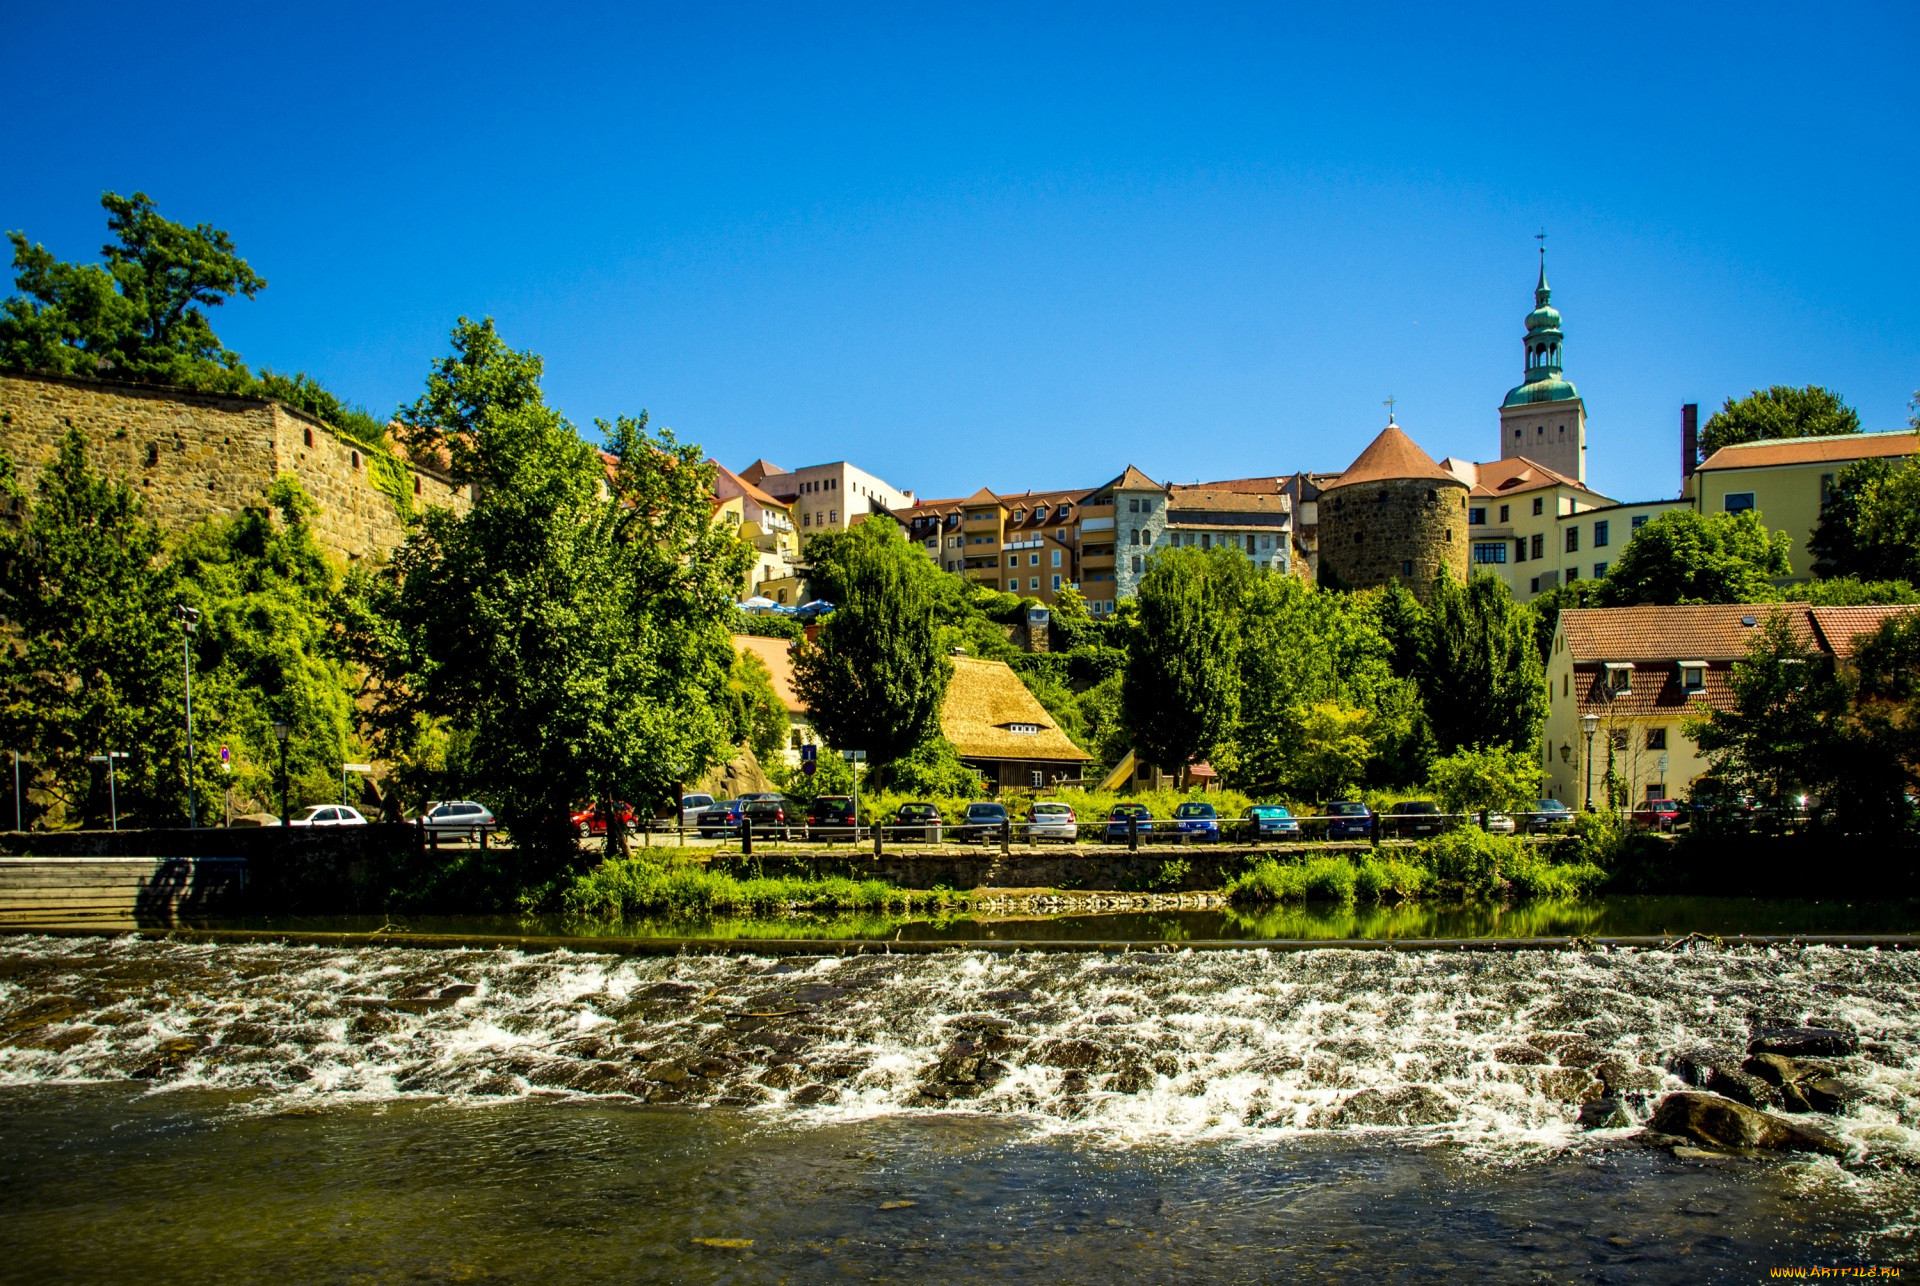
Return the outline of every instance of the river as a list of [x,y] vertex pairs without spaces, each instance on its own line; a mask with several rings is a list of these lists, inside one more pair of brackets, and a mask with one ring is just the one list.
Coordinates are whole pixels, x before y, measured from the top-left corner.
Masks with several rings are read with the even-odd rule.
[[[617,956],[575,952],[215,944],[21,936],[0,941],[0,1280],[379,1280],[1040,1280],[1754,1281],[1775,1267],[1910,1261],[1920,1189],[1920,954],[1830,948],[1397,952],[1343,950],[825,956]],[[1638,1144],[1631,1129],[1579,1132],[1575,1104],[1607,1086],[1638,1120],[1675,1080],[1665,1060],[1699,1044],[1741,1048],[1753,1027],[1783,1022],[1841,1025],[1862,1037],[1840,1071],[1862,1097],[1844,1116],[1815,1118],[1849,1144],[1849,1159],[1692,1160]]]

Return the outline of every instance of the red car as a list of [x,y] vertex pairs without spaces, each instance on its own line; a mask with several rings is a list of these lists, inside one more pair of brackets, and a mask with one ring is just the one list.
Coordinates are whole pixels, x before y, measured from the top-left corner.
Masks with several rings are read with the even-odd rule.
[[[606,831],[606,819],[599,815],[599,804],[592,804],[572,814],[571,819],[579,837],[604,836]],[[623,802],[617,805],[618,815],[623,825],[631,829],[635,821],[635,814],[631,805]]]
[[1647,800],[1631,814],[1632,825],[1641,829],[1672,832],[1682,812],[1679,802],[1671,799]]

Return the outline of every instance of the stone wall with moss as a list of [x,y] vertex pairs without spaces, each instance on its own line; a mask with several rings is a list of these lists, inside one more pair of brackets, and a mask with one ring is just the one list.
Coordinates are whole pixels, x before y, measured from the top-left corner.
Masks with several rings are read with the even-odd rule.
[[1405,479],[1363,483],[1324,491],[1318,501],[1318,556],[1322,580],[1339,587],[1358,589],[1378,587],[1399,579],[1424,600],[1439,569],[1445,567],[1461,582],[1468,576],[1470,549],[1467,534],[1467,489],[1462,483],[1423,479]]
[[29,498],[39,474],[71,427],[86,434],[93,466],[130,484],[143,499],[147,514],[170,532],[180,532],[209,517],[227,517],[245,508],[263,506],[268,486],[280,473],[292,473],[321,508],[314,525],[320,543],[345,561],[382,557],[403,539],[406,514],[422,504],[463,510],[470,500],[468,488],[341,436],[321,421],[271,402],[187,391],[42,376],[0,375],[0,448],[14,461]]

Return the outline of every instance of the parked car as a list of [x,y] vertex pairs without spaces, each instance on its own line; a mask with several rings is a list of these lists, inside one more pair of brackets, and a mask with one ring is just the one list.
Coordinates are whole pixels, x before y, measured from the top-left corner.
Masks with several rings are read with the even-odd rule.
[[1135,803],[1115,804],[1110,811],[1105,831],[1106,842],[1125,842],[1129,839],[1130,827],[1143,837],[1149,835],[1154,827],[1151,813],[1147,806]]
[[1382,834],[1404,838],[1439,834],[1446,826],[1446,819],[1436,802],[1429,800],[1412,800],[1395,803],[1382,818]]
[[709,793],[684,794],[681,798],[681,814],[682,824],[686,826],[697,826],[700,813],[714,806],[714,799]]
[[767,796],[763,795],[756,798],[743,797],[742,808],[747,819],[751,820],[755,836],[765,838],[777,835],[783,839],[791,838],[790,817],[785,799],[779,795]]
[[1078,830],[1076,816],[1071,806],[1064,803],[1048,801],[1036,801],[1031,808],[1029,823],[1029,835],[1032,840],[1057,839],[1071,843],[1078,839]]
[[1489,811],[1486,815],[1486,832],[1492,834],[1512,835],[1516,833],[1516,823],[1512,816],[1503,812]]
[[368,825],[366,819],[353,807],[342,805],[323,805],[309,807],[289,820],[288,825],[294,827],[319,826]]
[[1255,840],[1268,838],[1297,839],[1302,835],[1299,822],[1293,819],[1289,809],[1284,806],[1272,804],[1259,804],[1248,807],[1242,814],[1249,838]]
[[886,829],[887,838],[897,841],[928,842],[939,842],[942,838],[944,819],[938,807],[930,803],[915,802],[900,804]]
[[[606,818],[600,814],[599,806],[596,802],[572,814],[572,822],[580,838],[605,835],[607,828]],[[617,814],[623,826],[631,828],[636,820],[632,805],[622,802],[617,805]]]
[[1211,803],[1189,801],[1177,805],[1173,813],[1175,831],[1182,836],[1193,835],[1209,841],[1219,841],[1220,833],[1216,810]]
[[1372,835],[1373,816],[1366,803],[1357,801],[1336,801],[1325,806],[1325,812],[1329,819],[1326,836],[1331,840],[1356,839],[1370,839]]
[[1677,823],[1681,813],[1681,807],[1678,801],[1670,799],[1655,799],[1646,801],[1636,808],[1630,816],[1630,824],[1636,828],[1657,831],[1671,831]]
[[777,792],[746,792],[739,797],[742,803],[773,800],[784,802],[784,796]]
[[1528,833],[1535,834],[1567,829],[1572,826],[1576,814],[1566,805],[1557,799],[1537,799],[1524,827]]
[[1000,835],[1004,824],[1008,821],[1008,813],[1004,804],[990,802],[976,802],[968,805],[958,836],[962,842],[989,842]]
[[820,837],[830,839],[851,839],[855,834],[854,802],[850,796],[819,796],[808,809],[805,822],[807,838]]
[[740,799],[730,799],[716,804],[698,814],[696,824],[701,838],[713,838],[725,835],[737,834],[744,816],[744,802]]
[[495,825],[495,818],[485,806],[473,801],[449,801],[429,804],[426,809],[415,821],[420,827],[440,833],[453,832],[465,832],[470,835],[477,833],[479,828]]

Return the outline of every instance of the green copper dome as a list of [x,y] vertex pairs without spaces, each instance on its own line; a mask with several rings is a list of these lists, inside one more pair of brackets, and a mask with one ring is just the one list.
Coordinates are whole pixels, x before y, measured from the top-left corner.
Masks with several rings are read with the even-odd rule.
[[1527,316],[1525,322],[1526,328],[1530,333],[1545,330],[1559,331],[1561,323],[1561,317],[1558,311],[1550,306],[1544,305],[1537,308]]
[[1573,384],[1555,373],[1545,378],[1518,386],[1508,392],[1502,404],[1505,407],[1575,400],[1580,396]]
[[1562,353],[1563,337],[1560,313],[1550,305],[1551,291],[1545,275],[1543,254],[1535,295],[1536,307],[1526,318],[1524,382],[1508,393],[1502,405],[1506,407],[1575,400],[1580,396],[1573,384],[1562,376]]

